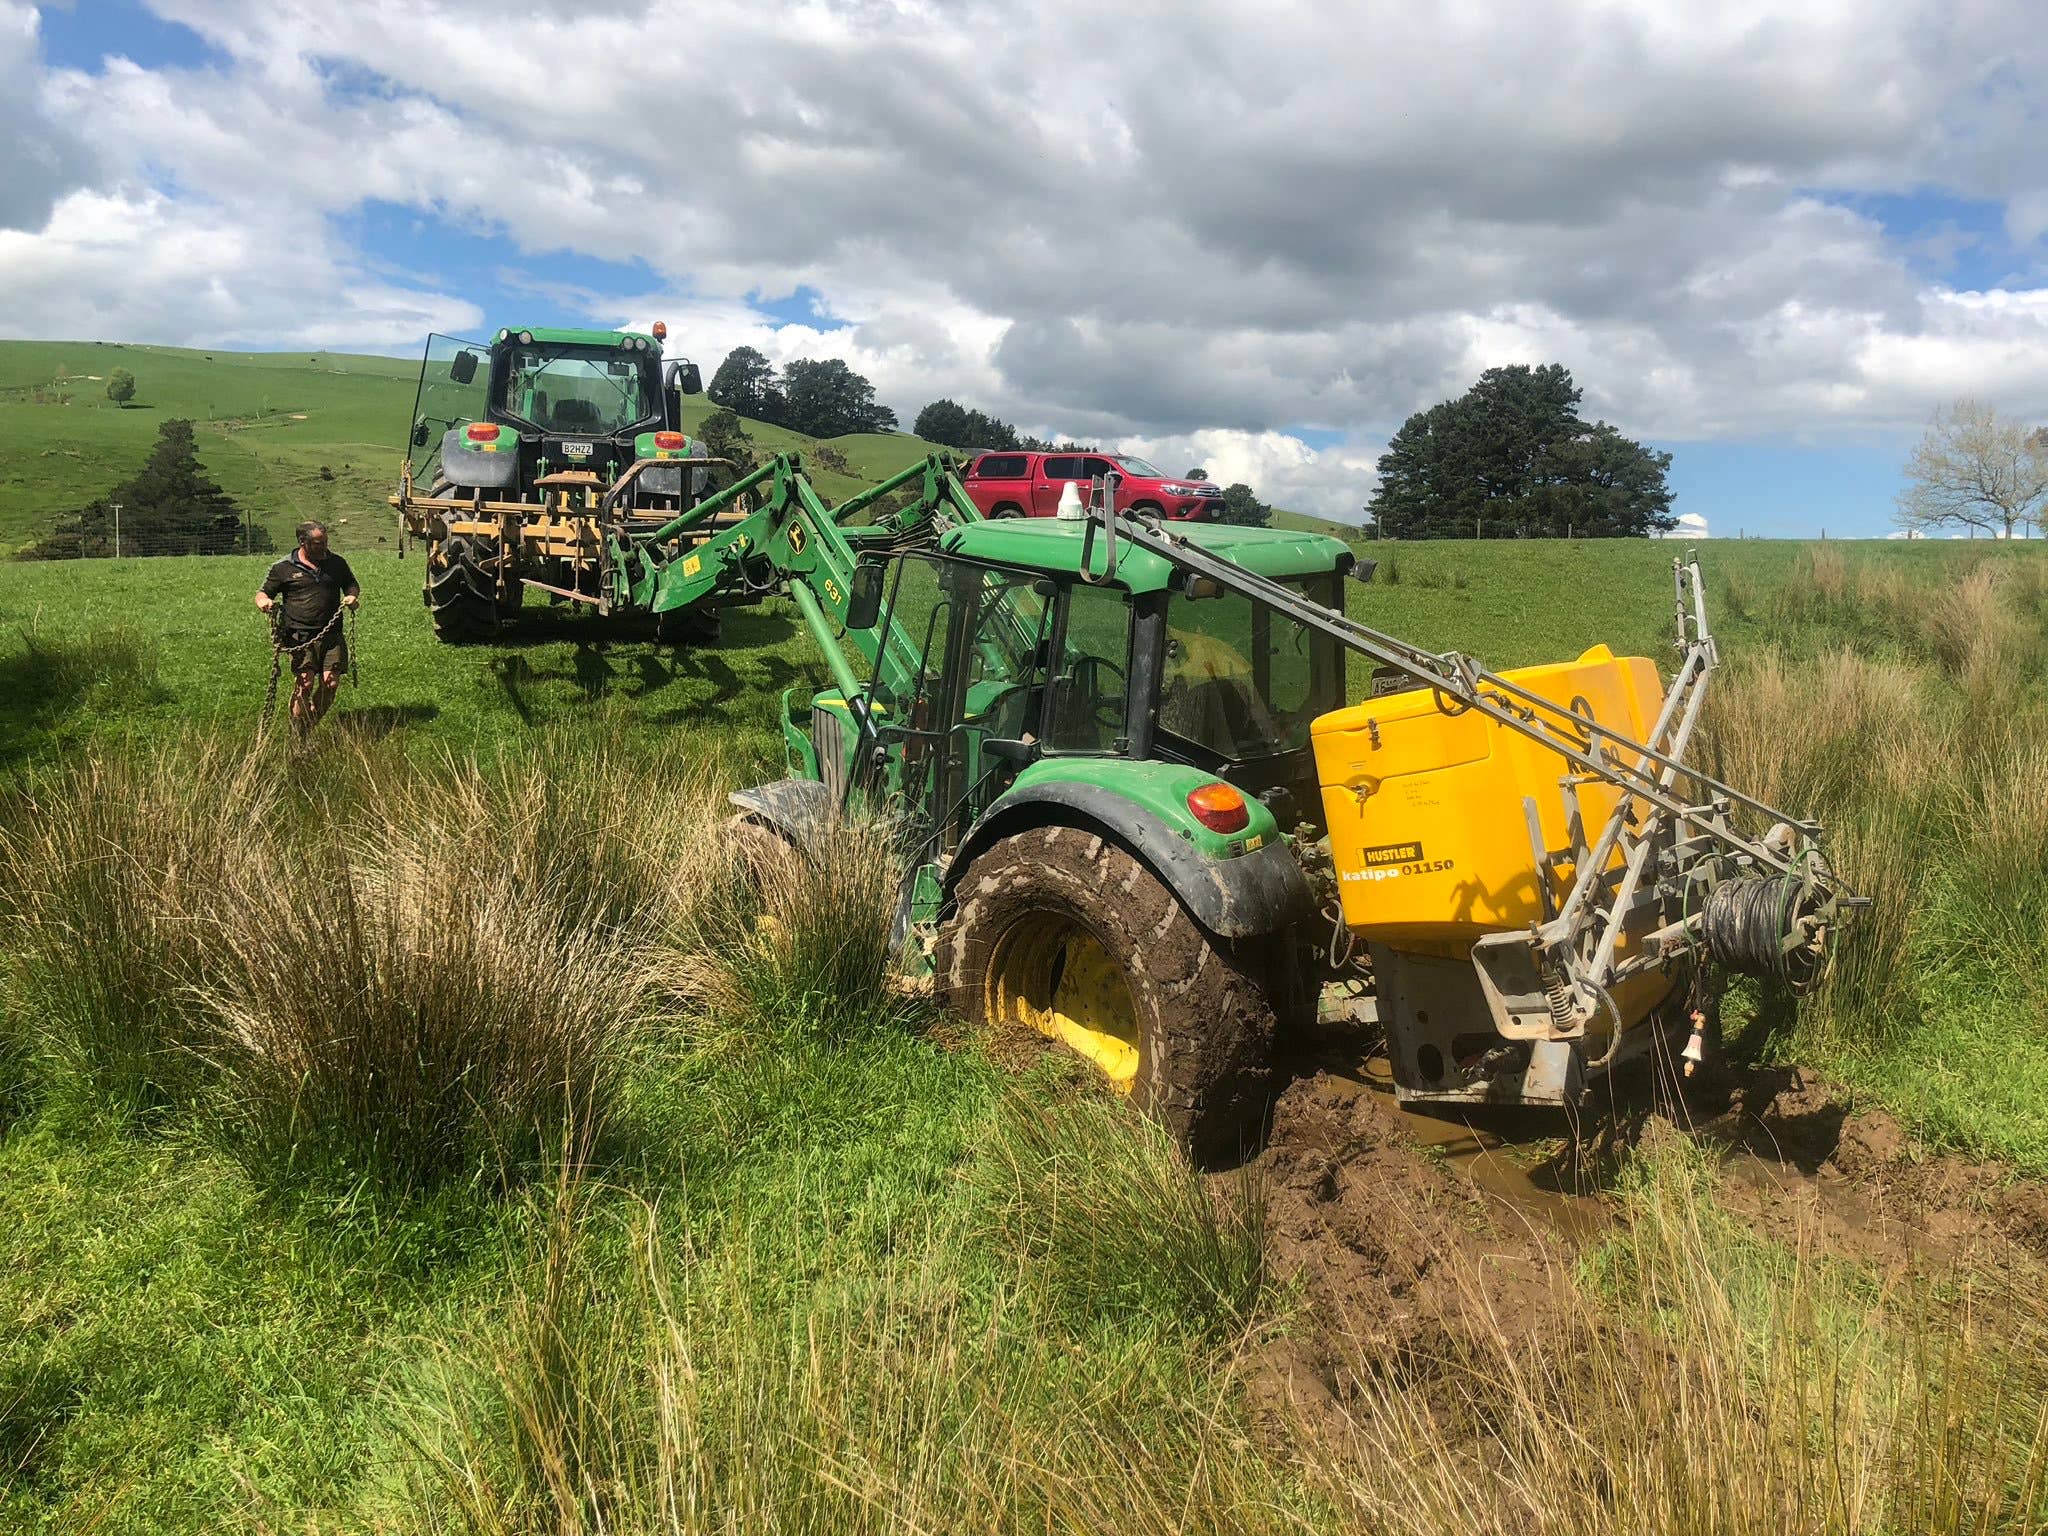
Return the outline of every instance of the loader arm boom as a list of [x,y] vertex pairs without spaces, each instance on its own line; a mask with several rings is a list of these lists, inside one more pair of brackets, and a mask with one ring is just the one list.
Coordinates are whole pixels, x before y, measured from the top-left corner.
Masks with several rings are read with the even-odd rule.
[[[890,620],[870,626],[848,626],[857,568],[865,557],[878,558],[931,543],[945,527],[982,518],[942,456],[932,455],[836,506],[827,503],[804,473],[798,455],[779,455],[658,529],[617,542],[612,563],[620,578],[615,602],[659,614],[786,594],[797,604],[840,690],[851,701],[868,691],[846,656],[847,641],[860,653],[873,680],[895,687],[916,676],[922,661],[922,638]],[[911,500],[867,523],[855,519],[903,490],[915,491]],[[760,505],[729,521],[756,499]]]

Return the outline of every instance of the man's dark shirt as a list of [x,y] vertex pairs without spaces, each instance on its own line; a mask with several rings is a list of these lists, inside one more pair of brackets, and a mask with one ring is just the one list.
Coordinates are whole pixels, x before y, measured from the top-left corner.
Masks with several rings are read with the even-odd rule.
[[358,585],[345,559],[331,550],[317,565],[308,567],[297,550],[269,568],[261,591],[275,599],[281,595],[285,626],[301,633],[319,631],[334,616],[343,594],[357,592]]

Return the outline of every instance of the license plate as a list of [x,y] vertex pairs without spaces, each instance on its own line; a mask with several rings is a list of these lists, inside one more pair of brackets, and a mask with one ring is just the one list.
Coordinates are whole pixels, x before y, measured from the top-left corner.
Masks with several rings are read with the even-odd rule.
[[563,441],[562,448],[565,456],[573,458],[587,458],[593,454],[593,443],[586,441]]

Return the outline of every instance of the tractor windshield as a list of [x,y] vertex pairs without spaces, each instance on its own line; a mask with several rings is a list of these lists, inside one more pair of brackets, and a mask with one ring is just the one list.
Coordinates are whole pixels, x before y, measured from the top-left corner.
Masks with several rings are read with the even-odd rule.
[[616,436],[659,413],[659,382],[653,354],[626,355],[603,348],[536,343],[508,348],[496,362],[500,377],[495,393],[504,414],[525,425],[549,434],[588,434],[594,437]]
[[[1159,729],[1233,761],[1275,756],[1308,746],[1311,721],[1331,706],[1330,690],[1340,663],[1333,641],[1242,595],[1199,598],[1176,594],[1166,608],[1167,639],[1161,673]],[[1338,599],[1334,576],[1318,576],[1290,582],[1327,606]]]

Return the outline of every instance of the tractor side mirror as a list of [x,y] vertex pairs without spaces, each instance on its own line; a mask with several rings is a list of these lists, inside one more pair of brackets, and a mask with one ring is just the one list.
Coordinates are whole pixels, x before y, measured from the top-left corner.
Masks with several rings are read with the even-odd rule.
[[453,382],[459,385],[466,385],[472,382],[476,374],[479,360],[478,355],[472,351],[464,350],[457,353],[450,366],[450,376]]
[[430,433],[429,425],[425,417],[417,420],[411,434],[411,444],[415,447],[423,446],[428,442]]
[[1026,765],[1038,760],[1041,755],[1041,744],[1034,738],[1000,738],[990,737],[982,740],[981,749],[983,755],[994,760]]
[[693,362],[682,362],[677,375],[677,387],[683,395],[696,395],[702,393],[703,386],[699,366]]
[[1378,564],[1376,559],[1358,560],[1349,573],[1353,579],[1362,584],[1371,584]]
[[878,623],[884,593],[885,571],[880,563],[867,562],[857,565],[852,578],[845,623],[848,629],[871,629]]

